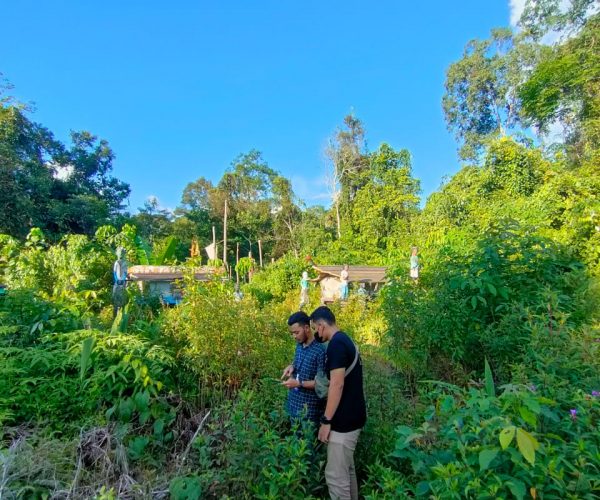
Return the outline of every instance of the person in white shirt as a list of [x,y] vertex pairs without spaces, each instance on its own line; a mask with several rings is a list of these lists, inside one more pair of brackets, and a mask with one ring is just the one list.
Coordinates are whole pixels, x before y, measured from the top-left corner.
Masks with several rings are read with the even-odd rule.
[[343,268],[340,274],[340,300],[347,300],[349,291],[348,288],[349,281],[348,280],[349,276],[348,267],[350,267],[346,264],[344,264]]

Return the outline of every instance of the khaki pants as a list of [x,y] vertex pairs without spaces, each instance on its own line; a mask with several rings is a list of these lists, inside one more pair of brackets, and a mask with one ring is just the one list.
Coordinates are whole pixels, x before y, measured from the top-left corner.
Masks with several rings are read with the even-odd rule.
[[354,463],[354,453],[361,429],[346,433],[342,433],[331,431],[327,448],[327,464],[325,470],[325,475],[331,499],[336,500],[358,500],[358,488]]

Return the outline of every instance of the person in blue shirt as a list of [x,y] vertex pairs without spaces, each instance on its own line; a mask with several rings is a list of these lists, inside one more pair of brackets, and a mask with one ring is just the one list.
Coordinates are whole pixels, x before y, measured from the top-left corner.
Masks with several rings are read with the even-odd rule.
[[300,301],[299,308],[302,309],[309,304],[309,276],[307,271],[302,272],[302,277],[300,281],[301,292],[300,295]]
[[410,265],[410,277],[416,282],[418,282],[419,274],[419,267],[418,248],[414,245],[411,250]]
[[113,308],[113,317],[116,317],[118,312],[127,302],[126,282],[127,280],[128,267],[126,259],[126,253],[124,248],[120,247],[116,251],[117,259],[114,263],[113,268],[113,288],[112,292]]
[[300,419],[305,418],[314,424],[315,433],[322,415],[324,406],[323,401],[315,394],[315,378],[318,371],[324,371],[325,351],[322,345],[316,342],[310,327],[310,320],[306,312],[300,311],[291,315],[288,320],[288,330],[297,343],[293,362],[284,369],[281,377],[283,385],[288,389],[287,408],[288,413],[294,423]]

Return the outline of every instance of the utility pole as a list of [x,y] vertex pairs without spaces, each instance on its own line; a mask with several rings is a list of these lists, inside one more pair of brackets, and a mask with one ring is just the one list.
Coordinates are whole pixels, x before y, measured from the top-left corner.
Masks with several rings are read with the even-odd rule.
[[216,229],[214,225],[212,227],[213,240],[213,244],[214,258],[217,259],[218,257],[217,247],[216,236]]
[[236,247],[236,283],[240,284],[239,283],[239,274],[238,270],[239,258],[239,242],[237,242]]
[[259,260],[260,266],[262,269],[263,265],[263,261],[262,248],[262,244],[260,239],[258,240],[259,254]]
[[228,208],[227,199],[225,199],[224,210],[224,220],[223,237],[224,241],[223,256],[223,262],[226,269],[227,267],[227,224]]

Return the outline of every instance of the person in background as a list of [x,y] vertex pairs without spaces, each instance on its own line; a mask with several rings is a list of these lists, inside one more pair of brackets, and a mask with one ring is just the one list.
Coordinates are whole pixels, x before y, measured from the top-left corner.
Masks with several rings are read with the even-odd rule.
[[235,302],[240,302],[243,298],[243,294],[241,290],[240,291],[240,287],[239,283],[236,283],[234,286],[234,294],[233,294]]
[[330,381],[326,406],[317,438],[327,444],[327,461],[325,473],[329,493],[332,499],[347,500],[358,500],[358,486],[354,462],[354,453],[360,433],[366,422],[366,407],[363,386],[363,375],[362,364],[357,347],[347,334],[339,330],[333,312],[327,307],[321,306],[314,311],[310,318],[315,337],[319,342],[328,341],[325,359],[325,373]]
[[120,247],[116,250],[117,259],[114,263],[113,268],[113,287],[112,291],[113,309],[113,317],[116,317],[118,312],[127,302],[126,284],[128,269],[126,258],[126,253],[124,248]]
[[356,292],[357,296],[363,301],[365,301],[369,298],[369,294],[366,288],[366,286],[364,282],[359,283],[359,287]]
[[301,278],[300,283],[300,289],[301,287],[300,296],[300,300],[299,309],[301,310],[309,304],[309,279],[308,272],[304,271]]
[[349,291],[348,287],[349,283],[348,278],[349,280],[349,270],[348,272],[349,266],[345,263],[340,274],[340,299],[344,301],[347,300]]
[[419,274],[419,267],[418,248],[413,245],[410,260],[410,277],[416,282],[418,282]]
[[312,422],[315,433],[323,413],[323,401],[315,394],[315,378],[318,371],[324,371],[325,351],[322,345],[316,342],[310,327],[310,319],[305,312],[300,311],[291,315],[288,320],[288,330],[296,342],[296,347],[293,362],[284,369],[281,377],[283,385],[288,389],[287,410],[294,424],[300,419],[305,418]]

